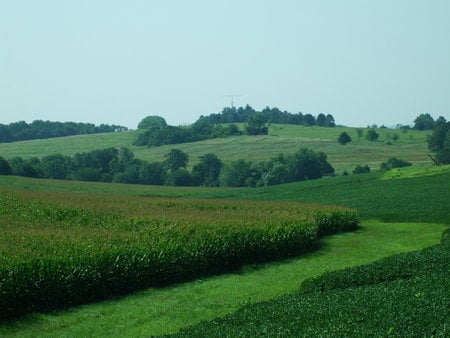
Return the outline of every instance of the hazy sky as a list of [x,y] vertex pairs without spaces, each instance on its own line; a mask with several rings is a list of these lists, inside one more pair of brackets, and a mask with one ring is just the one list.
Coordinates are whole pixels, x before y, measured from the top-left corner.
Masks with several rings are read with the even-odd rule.
[[257,110],[270,106],[293,112],[333,114],[338,124],[361,126],[374,123],[390,125],[411,123],[418,114],[427,112],[436,118],[441,115],[450,120],[450,0],[317,0],[225,0],[221,1],[127,0],[0,0],[0,124],[23,120],[75,121],[124,125],[134,129],[142,118],[148,115],[161,115],[172,125],[192,123],[200,116],[219,112],[232,101],[224,95],[235,94],[234,105],[239,106],[249,104]]

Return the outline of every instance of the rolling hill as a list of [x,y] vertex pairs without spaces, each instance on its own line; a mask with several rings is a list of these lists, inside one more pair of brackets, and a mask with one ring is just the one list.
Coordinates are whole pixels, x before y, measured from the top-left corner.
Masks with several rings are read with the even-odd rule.
[[[351,171],[356,165],[367,164],[373,169],[378,169],[381,163],[391,157],[396,157],[411,162],[415,165],[420,165],[430,163],[428,147],[426,142],[429,131],[406,130],[381,128],[376,131],[381,135],[377,141],[369,141],[364,138],[358,139],[356,128],[338,126],[333,128],[272,124],[269,129],[269,135],[259,136],[238,136],[214,139],[190,143],[160,146],[161,147],[137,147],[132,144],[137,135],[138,131],[75,136],[59,138],[8,143],[0,144],[0,156],[7,159],[17,156],[25,158],[57,154],[72,156],[76,153],[92,151],[97,149],[126,147],[132,150],[137,158],[152,162],[164,160],[164,155],[174,148],[179,149],[188,154],[190,159],[190,166],[195,165],[201,156],[207,153],[215,153],[224,162],[240,159],[264,161],[276,156],[280,153],[291,154],[301,148],[309,148],[315,151],[321,151],[328,155],[328,159],[339,175],[344,171]],[[343,147],[337,141],[338,137],[345,130],[354,140]],[[366,127],[363,132],[367,131]]]

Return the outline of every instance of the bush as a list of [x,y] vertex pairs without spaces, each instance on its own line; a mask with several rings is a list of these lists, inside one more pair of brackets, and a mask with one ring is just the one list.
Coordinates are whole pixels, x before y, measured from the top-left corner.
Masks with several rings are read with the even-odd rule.
[[0,175],[7,175],[11,174],[12,170],[10,165],[9,164],[4,158],[0,156]]
[[375,141],[379,138],[379,134],[377,133],[375,129],[371,128],[366,132],[366,136],[365,136],[367,140],[371,141]]
[[351,137],[346,132],[342,132],[339,136],[338,138],[338,142],[343,145],[344,145],[352,141]]
[[367,165],[361,166],[363,165],[357,165],[353,171],[351,172],[354,174],[358,174],[369,173],[371,171],[369,166]]
[[380,169],[386,171],[395,168],[401,168],[405,167],[410,166],[413,164],[410,162],[395,158],[396,157],[390,157],[387,162],[383,162],[380,167]]

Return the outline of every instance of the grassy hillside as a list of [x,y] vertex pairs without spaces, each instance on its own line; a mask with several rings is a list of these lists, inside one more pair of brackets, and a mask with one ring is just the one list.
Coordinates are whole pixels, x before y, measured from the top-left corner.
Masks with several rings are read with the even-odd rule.
[[[357,164],[367,164],[374,169],[378,169],[380,163],[393,156],[418,164],[430,163],[426,139],[429,132],[412,130],[382,129],[376,130],[380,135],[379,141],[373,142],[365,140],[363,136],[359,141],[357,135],[356,128],[340,127],[331,128],[288,125],[271,125],[267,136],[242,136],[207,140],[199,142],[148,148],[132,146],[132,142],[136,136],[137,131],[91,135],[85,135],[45,140],[39,140],[0,144],[0,156],[10,158],[15,156],[28,157],[36,156],[40,157],[51,154],[60,153],[66,155],[72,155],[78,152],[89,151],[101,148],[114,147],[128,147],[135,153],[136,157],[150,161],[164,161],[164,155],[172,148],[180,149],[188,154],[192,165],[196,163],[201,155],[208,153],[215,153],[225,162],[242,158],[261,161],[275,156],[280,153],[290,154],[304,147],[325,152],[328,156],[329,161],[338,172],[351,171]],[[338,135],[345,130],[354,140],[345,146],[340,145],[337,141]],[[393,138],[395,133],[400,138],[395,142]]]

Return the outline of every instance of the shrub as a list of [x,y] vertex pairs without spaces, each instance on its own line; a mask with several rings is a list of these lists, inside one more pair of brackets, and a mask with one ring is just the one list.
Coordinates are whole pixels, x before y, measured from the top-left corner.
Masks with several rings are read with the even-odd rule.
[[370,167],[367,165],[361,166],[363,165],[357,165],[353,171],[351,172],[354,174],[358,174],[369,173],[370,171]]
[[352,141],[351,137],[346,132],[342,132],[339,136],[338,138],[338,142],[343,145],[344,145]]
[[379,134],[377,133],[375,129],[371,128],[366,132],[366,136],[365,136],[367,140],[371,141],[375,141],[379,138]]
[[390,157],[387,162],[383,162],[380,166],[380,169],[386,171],[395,168],[401,168],[405,167],[410,166],[413,164],[410,162],[395,158],[396,157]]

